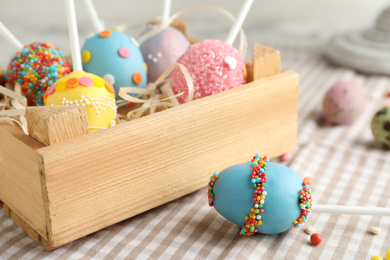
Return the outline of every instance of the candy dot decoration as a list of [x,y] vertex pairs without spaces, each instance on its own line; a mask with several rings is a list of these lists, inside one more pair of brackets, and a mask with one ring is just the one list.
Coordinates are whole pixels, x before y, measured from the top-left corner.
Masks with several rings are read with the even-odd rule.
[[47,89],[44,100],[46,105],[81,105],[86,108],[90,130],[90,132],[110,127],[112,121],[115,120],[116,115],[115,92],[111,84],[108,82],[95,75],[81,71],[75,71],[54,83]]
[[390,107],[387,106],[379,110],[373,117],[371,123],[371,128],[374,138],[380,143],[390,148]]
[[327,92],[324,97],[322,113],[324,117],[329,123],[336,124],[350,124],[354,122],[364,111],[368,103],[368,97],[366,89],[360,84],[356,82],[352,81],[340,80],[333,85]]
[[298,227],[305,222],[310,213],[311,207],[311,190],[294,171],[282,165],[269,162],[268,157],[257,154],[252,160],[245,164],[240,164],[232,166],[222,171],[218,174],[214,174],[209,184],[209,205],[210,203],[210,194],[212,194],[212,203],[214,207],[222,216],[241,227],[240,235],[251,235],[255,233],[274,234],[283,232],[293,227]]

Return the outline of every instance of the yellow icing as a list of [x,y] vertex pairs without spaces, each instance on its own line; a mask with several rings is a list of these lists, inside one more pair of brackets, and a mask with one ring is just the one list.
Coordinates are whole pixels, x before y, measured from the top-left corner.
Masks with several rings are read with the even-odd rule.
[[[60,79],[57,83],[55,92],[45,98],[43,102],[47,105],[84,105],[86,109],[90,128],[90,132],[98,130],[90,127],[96,127],[106,128],[110,127],[111,122],[115,119],[116,115],[115,94],[102,87],[105,83],[104,80],[93,74],[80,71],[75,71]],[[80,85],[73,88],[65,87],[62,89],[62,82],[66,83],[69,78],[77,78],[79,79],[85,76],[92,78],[94,85],[88,87]],[[61,91],[57,90],[57,85],[60,85]],[[96,87],[96,82],[100,86]]]

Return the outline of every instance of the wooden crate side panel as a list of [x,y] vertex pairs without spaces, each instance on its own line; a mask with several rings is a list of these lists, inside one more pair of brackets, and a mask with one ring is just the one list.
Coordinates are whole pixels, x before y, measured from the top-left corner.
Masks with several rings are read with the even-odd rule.
[[61,245],[194,191],[207,185],[211,174],[233,164],[245,162],[258,152],[273,157],[277,156],[293,148],[296,143],[297,106],[299,83],[297,74],[293,72],[284,72],[275,76],[222,93],[202,99],[110,128],[47,147],[38,150],[44,160],[49,212],[50,216],[49,239],[53,246]]
[[23,220],[24,226],[29,226],[38,234],[47,240],[46,223],[46,216],[43,203],[42,194],[40,172],[40,165],[39,156],[35,150],[44,146],[21,131],[5,123],[0,125],[0,200],[12,210],[18,218]]

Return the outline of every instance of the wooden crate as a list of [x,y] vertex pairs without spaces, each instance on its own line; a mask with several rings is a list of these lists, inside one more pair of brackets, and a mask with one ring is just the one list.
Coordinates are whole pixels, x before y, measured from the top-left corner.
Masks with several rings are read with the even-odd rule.
[[211,174],[231,165],[244,162],[258,152],[272,158],[292,149],[296,145],[297,125],[297,109],[299,86],[298,74],[291,71],[280,71],[280,59],[278,50],[258,45],[254,49],[254,59],[248,66],[249,76],[253,81],[235,89],[194,101],[104,130],[83,135],[51,145],[46,146],[19,130],[7,124],[0,124],[0,202],[6,214],[32,238],[46,250],[51,250],[89,234],[207,186]]

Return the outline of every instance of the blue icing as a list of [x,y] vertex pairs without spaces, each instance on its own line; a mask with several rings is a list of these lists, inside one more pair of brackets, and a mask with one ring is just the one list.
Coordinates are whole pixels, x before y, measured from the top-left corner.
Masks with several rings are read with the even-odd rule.
[[[146,71],[142,55],[139,49],[130,38],[124,34],[117,31],[111,30],[111,36],[103,38],[97,34],[87,39],[81,51],[88,50],[91,54],[91,59],[87,62],[83,62],[83,69],[87,72],[95,74],[103,78],[107,73],[113,76],[115,80],[113,86],[117,94],[120,87],[129,87],[127,86],[145,88],[147,83]],[[130,56],[126,58],[121,57],[119,54],[119,49],[124,46],[130,50]],[[142,75],[142,80],[140,84],[135,84],[132,79],[134,72],[138,72]],[[117,99],[121,99],[118,95],[116,95]]]
[[[266,196],[264,206],[264,213],[260,214],[262,218],[262,225],[257,226],[257,233],[274,234],[283,232],[294,226],[293,221],[297,219],[301,214],[301,210],[299,206],[299,190],[302,189],[302,180],[297,173],[285,166],[278,164],[269,162],[267,167],[266,174],[267,180],[265,186]],[[216,181],[213,188],[214,194],[214,207],[222,216],[241,227],[245,224],[245,216],[249,215],[254,204],[253,199],[254,189],[250,179],[251,173],[253,169],[251,163],[233,165],[219,173],[219,177]]]

